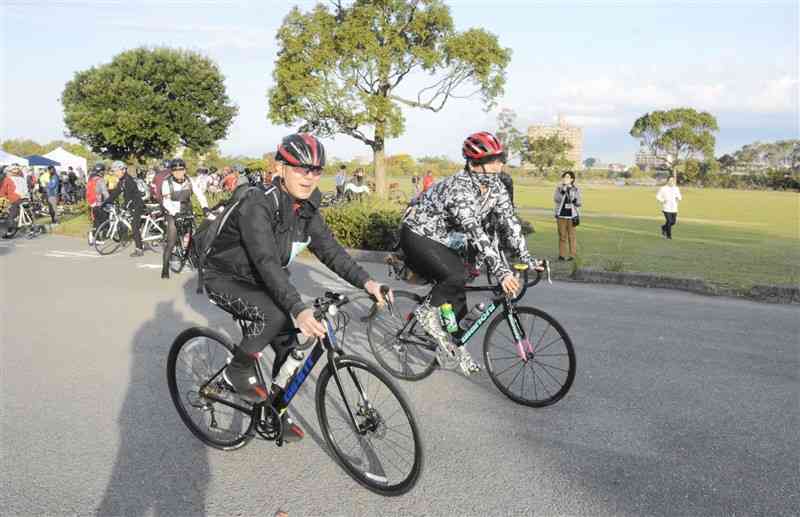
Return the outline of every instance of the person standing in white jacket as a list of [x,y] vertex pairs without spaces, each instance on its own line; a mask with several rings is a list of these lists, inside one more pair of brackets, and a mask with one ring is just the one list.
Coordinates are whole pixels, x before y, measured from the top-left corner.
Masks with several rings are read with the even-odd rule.
[[678,203],[682,198],[680,191],[676,184],[674,176],[670,176],[666,185],[661,186],[655,198],[661,203],[662,209],[666,222],[661,227],[662,238],[672,239],[672,227],[677,223]]

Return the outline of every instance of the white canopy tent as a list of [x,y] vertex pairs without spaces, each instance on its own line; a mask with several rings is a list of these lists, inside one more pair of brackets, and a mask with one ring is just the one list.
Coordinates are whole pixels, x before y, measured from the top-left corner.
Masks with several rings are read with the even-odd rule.
[[55,167],[59,172],[68,170],[67,169],[71,166],[76,173],[80,175],[82,174],[78,171],[83,171],[82,176],[85,180],[88,169],[87,162],[85,158],[75,155],[60,147],[59,147],[48,153],[42,156],[46,158],[59,162],[62,165]]
[[23,166],[27,166],[29,162],[27,159],[11,154],[0,149],[0,165],[8,165],[17,164]]

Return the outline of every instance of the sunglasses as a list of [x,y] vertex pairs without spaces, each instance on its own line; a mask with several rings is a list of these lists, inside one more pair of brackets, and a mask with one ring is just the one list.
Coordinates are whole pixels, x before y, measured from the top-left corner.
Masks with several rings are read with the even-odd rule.
[[309,168],[301,167],[292,167],[292,170],[297,174],[305,177],[310,175],[316,178],[320,177],[323,172],[322,168],[313,167]]

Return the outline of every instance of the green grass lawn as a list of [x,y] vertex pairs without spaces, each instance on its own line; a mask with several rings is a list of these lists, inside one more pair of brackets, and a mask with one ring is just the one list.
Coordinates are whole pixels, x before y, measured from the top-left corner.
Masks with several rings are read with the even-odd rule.
[[[673,230],[673,241],[661,239],[659,226],[664,222],[659,206],[655,200],[655,188],[583,185],[584,206],[581,226],[577,229],[579,266],[618,271],[651,272],[683,277],[700,278],[721,286],[745,290],[756,284],[798,284],[800,280],[800,239],[798,226],[800,222],[800,197],[797,193],[781,192],[683,188],[677,226]],[[532,249],[539,255],[557,257],[557,229],[552,215],[552,195],[555,185],[520,184],[514,193],[522,216],[532,221],[537,231],[529,240]]]

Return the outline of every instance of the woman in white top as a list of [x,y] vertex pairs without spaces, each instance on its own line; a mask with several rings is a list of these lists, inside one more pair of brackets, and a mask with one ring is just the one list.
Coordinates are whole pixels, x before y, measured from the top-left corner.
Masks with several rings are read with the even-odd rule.
[[678,202],[682,200],[681,194],[679,189],[676,185],[674,176],[670,176],[666,185],[661,186],[655,198],[661,203],[662,209],[666,222],[661,227],[662,238],[672,239],[672,227],[677,223]]
[[171,174],[162,183],[162,204],[167,224],[167,242],[163,252],[161,278],[169,278],[169,260],[177,240],[176,216],[180,213],[192,213],[191,197],[193,193],[196,196],[205,214],[209,212],[207,200],[202,190],[191,179],[186,176],[186,169],[185,162],[179,158],[171,161],[170,166]]

